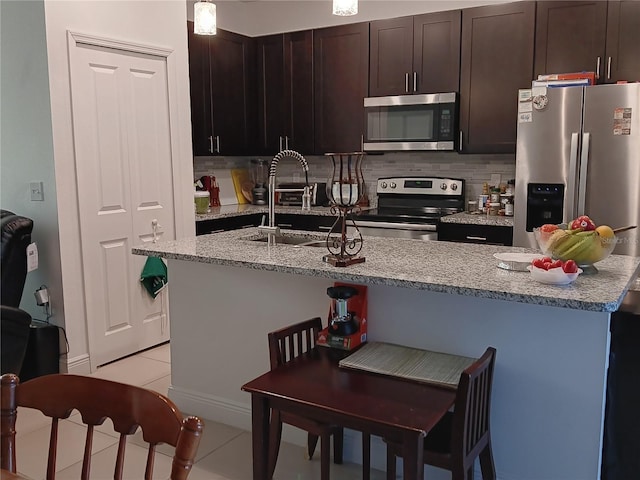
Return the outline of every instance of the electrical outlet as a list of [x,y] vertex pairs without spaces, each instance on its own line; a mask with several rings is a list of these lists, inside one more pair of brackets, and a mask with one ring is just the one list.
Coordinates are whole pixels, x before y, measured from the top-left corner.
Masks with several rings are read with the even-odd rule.
[[30,195],[31,201],[44,201],[43,186],[43,182],[31,182],[30,185]]
[[492,186],[499,187],[501,182],[501,174],[491,174],[491,181],[490,185]]
[[301,176],[300,178],[300,174],[296,172],[297,173],[293,173],[293,177],[292,179],[294,183],[300,182]]

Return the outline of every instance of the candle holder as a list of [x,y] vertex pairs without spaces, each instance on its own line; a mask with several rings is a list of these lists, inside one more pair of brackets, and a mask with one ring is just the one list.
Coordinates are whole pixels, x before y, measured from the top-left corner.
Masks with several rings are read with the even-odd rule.
[[[324,261],[338,267],[345,267],[350,265],[364,262],[365,258],[358,255],[362,249],[363,243],[362,235],[352,215],[359,213],[360,209],[359,205],[365,193],[365,184],[362,172],[362,161],[365,153],[359,152],[351,153],[332,153],[324,154],[331,159],[332,165],[331,172],[326,186],[327,196],[331,203],[331,212],[338,216],[327,237],[326,244],[329,254],[323,257]],[[336,237],[335,233],[340,233]]]

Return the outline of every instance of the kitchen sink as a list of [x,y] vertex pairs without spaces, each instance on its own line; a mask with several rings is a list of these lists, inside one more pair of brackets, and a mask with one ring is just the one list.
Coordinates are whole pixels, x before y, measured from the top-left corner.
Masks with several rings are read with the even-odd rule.
[[[295,247],[326,247],[326,239],[316,239],[307,237],[287,236],[275,236],[276,244],[280,244],[291,245]],[[266,236],[256,238],[251,238],[247,240],[266,243],[268,239]]]

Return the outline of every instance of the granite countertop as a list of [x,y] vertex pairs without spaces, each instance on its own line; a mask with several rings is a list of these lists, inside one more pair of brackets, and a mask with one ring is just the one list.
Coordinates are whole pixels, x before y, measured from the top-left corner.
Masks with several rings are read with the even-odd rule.
[[441,217],[440,221],[444,223],[467,224],[474,225],[500,226],[513,227],[513,217],[501,216],[492,216],[482,213],[476,214],[472,214],[465,212],[463,212]]
[[[255,205],[249,204],[235,204],[216,207],[212,207],[210,213],[204,214],[195,214],[195,218],[196,222],[200,221],[217,219],[263,213],[268,214],[268,206]],[[276,206],[275,213],[326,216],[336,216],[331,211],[331,207],[325,207],[317,206],[311,207],[311,210],[307,211],[302,210],[300,206]]]
[[[340,281],[401,287],[526,303],[593,311],[615,312],[640,271],[640,257],[613,255],[597,264],[599,272],[593,275],[580,275],[574,283],[566,286],[555,286],[540,284],[531,280],[529,273],[503,270],[497,267],[498,262],[492,255],[497,252],[536,252],[526,248],[443,242],[427,242],[403,239],[365,238],[361,254],[366,257],[366,262],[344,268],[334,267],[321,259],[327,250],[323,247],[299,247],[284,244],[269,248],[264,242],[250,241],[264,236],[255,227],[136,247],[132,250],[134,254],[157,256],[165,258],[329,278]],[[326,237],[310,232],[283,231],[288,235],[320,240]]]

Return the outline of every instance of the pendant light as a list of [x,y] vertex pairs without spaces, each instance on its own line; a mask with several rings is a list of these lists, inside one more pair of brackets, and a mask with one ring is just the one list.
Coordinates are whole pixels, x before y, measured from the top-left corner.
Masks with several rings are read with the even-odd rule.
[[358,12],[358,0],[333,0],[333,14],[340,16],[347,16],[356,15]]
[[216,25],[217,21],[216,12],[216,5],[207,0],[199,1],[194,4],[194,33],[202,35],[216,35]]

